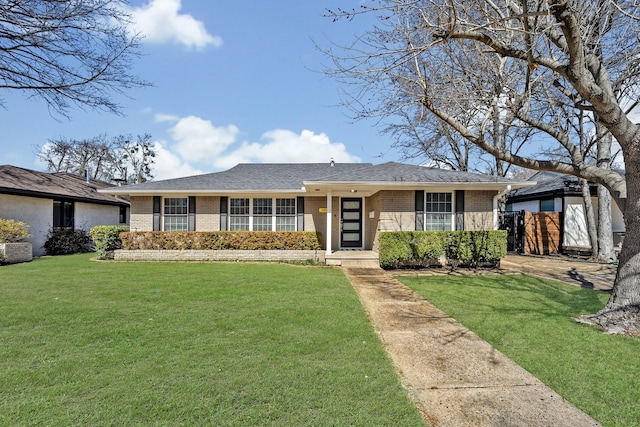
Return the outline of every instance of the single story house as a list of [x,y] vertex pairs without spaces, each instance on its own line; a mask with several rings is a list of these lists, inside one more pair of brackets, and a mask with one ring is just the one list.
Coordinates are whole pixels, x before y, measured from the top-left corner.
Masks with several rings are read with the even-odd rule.
[[[588,231],[583,197],[579,179],[575,176],[546,171],[539,171],[528,180],[535,181],[537,185],[516,189],[508,193],[506,201],[506,211],[511,212],[525,211],[530,212],[561,212],[561,243],[563,251],[590,251],[591,247]],[[611,204],[612,228],[614,236],[614,245],[620,245],[624,234],[625,228],[622,212],[613,200]],[[597,222],[597,192],[595,184],[590,183],[590,193]]]
[[338,250],[377,250],[378,234],[383,231],[404,230],[462,230],[493,229],[497,227],[497,199],[511,189],[534,184],[484,175],[390,162],[377,165],[366,163],[330,163],[272,164],[240,164],[226,171],[103,189],[98,192],[116,196],[129,196],[131,204],[131,231],[158,231],[283,230],[320,232],[322,248],[329,254]]
[[66,173],[53,173],[41,172],[8,165],[0,165],[0,218],[21,221],[29,225],[34,256],[45,255],[43,247],[48,233],[52,228],[63,227],[88,230],[95,225],[126,225],[129,220],[129,202],[125,198],[98,192],[99,189],[112,187],[112,185],[101,181],[89,181],[79,176]]

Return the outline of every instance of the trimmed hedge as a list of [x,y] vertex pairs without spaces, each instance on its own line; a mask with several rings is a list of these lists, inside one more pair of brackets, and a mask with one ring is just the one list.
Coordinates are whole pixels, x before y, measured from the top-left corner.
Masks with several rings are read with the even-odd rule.
[[90,231],[91,236],[95,245],[97,258],[103,260],[114,258],[114,250],[121,249],[122,247],[122,242],[120,238],[120,233],[129,231],[129,226],[123,225],[115,225],[111,226],[96,226],[91,228]]
[[154,231],[152,232],[126,232],[120,234],[123,249],[130,250],[314,250],[321,249],[317,232],[303,231],[296,232],[292,231],[225,231],[203,232],[168,232]]
[[444,255],[448,264],[455,268],[459,266],[473,267],[484,266],[499,266],[500,259],[506,255],[507,234],[505,230],[479,230],[475,231],[421,231],[387,232],[380,233],[379,240],[379,256],[381,268],[429,267],[435,265],[441,265],[440,260]]

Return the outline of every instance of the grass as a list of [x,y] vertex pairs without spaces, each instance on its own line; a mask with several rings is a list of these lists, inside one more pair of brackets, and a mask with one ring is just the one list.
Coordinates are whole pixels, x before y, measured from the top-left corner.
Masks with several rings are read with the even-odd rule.
[[142,426],[213,425],[223,426],[270,425],[391,425],[424,426],[421,416],[411,403],[347,279],[340,270],[271,264],[237,264],[127,263],[93,262],[88,254],[37,259],[30,263],[0,267],[0,425],[117,425]]
[[609,295],[605,293],[523,275],[481,275],[477,276],[398,277],[400,280],[519,364],[571,402],[605,426],[640,426],[640,340],[626,337],[607,335],[571,320],[581,314],[594,313],[603,307]]

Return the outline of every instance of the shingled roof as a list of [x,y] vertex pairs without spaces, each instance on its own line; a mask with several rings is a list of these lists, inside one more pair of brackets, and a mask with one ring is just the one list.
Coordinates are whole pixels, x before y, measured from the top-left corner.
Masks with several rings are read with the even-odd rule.
[[98,193],[98,189],[113,187],[112,185],[101,181],[92,181],[88,184],[82,177],[66,173],[49,173],[36,171],[8,165],[0,165],[0,194],[7,194],[43,198],[63,198],[90,203],[114,205],[128,205],[128,202],[108,194]]
[[102,190],[111,194],[144,194],[173,193],[252,192],[303,192],[310,186],[322,186],[326,188],[335,185],[358,184],[372,186],[392,186],[416,184],[477,184],[481,186],[514,184],[527,185],[502,178],[485,175],[391,162],[375,165],[368,163],[333,163],[322,163],[240,164],[226,171],[124,186]]

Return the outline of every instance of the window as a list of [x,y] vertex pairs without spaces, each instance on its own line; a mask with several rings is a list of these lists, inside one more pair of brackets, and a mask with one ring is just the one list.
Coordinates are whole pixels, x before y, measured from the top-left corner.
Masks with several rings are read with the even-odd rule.
[[164,231],[188,231],[188,198],[164,198]]
[[540,200],[540,212],[554,212],[555,210],[555,204],[554,199],[543,199],[545,200]]
[[229,201],[229,230],[234,231],[242,230],[263,231],[296,231],[296,198],[231,198]]
[[57,200],[53,200],[53,228],[74,228],[74,203],[69,201]]
[[296,198],[286,198],[284,199],[276,199],[276,231],[295,231],[296,227]]
[[119,223],[122,224],[126,224],[127,220],[127,210],[126,206],[120,206],[119,209]]
[[233,231],[250,230],[249,226],[250,206],[248,198],[230,198],[229,221],[229,230]]
[[272,199],[268,198],[254,198],[253,201],[253,231],[272,231]]
[[452,193],[434,193],[424,192],[424,218],[417,218],[422,221],[424,230],[429,231],[448,231],[452,230],[453,208]]

